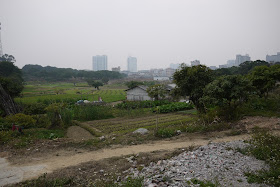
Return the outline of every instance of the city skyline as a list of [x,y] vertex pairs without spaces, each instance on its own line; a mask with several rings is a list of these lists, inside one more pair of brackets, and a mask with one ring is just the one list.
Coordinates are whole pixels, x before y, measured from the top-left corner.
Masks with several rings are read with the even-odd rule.
[[250,54],[252,60],[265,60],[267,55],[273,55],[280,51],[280,25],[275,23],[280,22],[279,0],[249,0],[245,1],[239,0],[232,1],[216,0],[209,1],[197,0],[186,1],[182,0],[157,0],[151,1],[145,0],[137,1],[121,0],[117,1],[109,0],[102,1],[88,0],[81,1],[67,0],[56,1],[52,0],[27,0],[23,1],[17,0],[12,1],[6,0],[1,0],[0,7],[0,21],[2,25],[1,36],[3,48],[3,52],[15,56],[17,66],[21,68],[26,64],[37,64],[45,66],[67,67],[77,69],[91,69],[90,60],[93,54],[106,54],[109,58],[108,69],[120,66],[122,70],[126,69],[126,56],[137,56],[139,70],[161,67],[167,68],[170,63],[189,63],[196,59],[208,66],[218,66],[222,64],[226,64],[228,59],[234,59],[236,54]]

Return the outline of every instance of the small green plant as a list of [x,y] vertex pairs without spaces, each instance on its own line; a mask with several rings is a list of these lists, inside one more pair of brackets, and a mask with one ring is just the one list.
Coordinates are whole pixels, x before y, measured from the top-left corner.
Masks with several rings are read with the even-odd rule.
[[191,179],[191,182],[194,184],[196,184],[200,186],[201,187],[217,187],[218,185],[219,184],[215,184],[210,181],[202,181],[195,178]]

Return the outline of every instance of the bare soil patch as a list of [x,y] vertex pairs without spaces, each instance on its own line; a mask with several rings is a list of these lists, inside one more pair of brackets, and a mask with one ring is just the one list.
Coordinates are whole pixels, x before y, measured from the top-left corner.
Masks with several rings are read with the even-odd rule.
[[72,126],[67,129],[67,137],[71,139],[72,140],[77,141],[81,141],[88,140],[93,138],[93,135],[91,133],[84,129],[78,126]]

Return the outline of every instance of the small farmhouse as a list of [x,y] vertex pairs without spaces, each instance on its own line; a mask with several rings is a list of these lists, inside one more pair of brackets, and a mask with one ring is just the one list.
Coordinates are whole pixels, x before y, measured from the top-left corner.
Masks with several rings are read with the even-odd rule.
[[147,86],[139,85],[141,86],[137,86],[133,88],[126,90],[127,92],[127,100],[130,101],[139,101],[152,100],[152,99],[148,94],[147,92],[148,86]]

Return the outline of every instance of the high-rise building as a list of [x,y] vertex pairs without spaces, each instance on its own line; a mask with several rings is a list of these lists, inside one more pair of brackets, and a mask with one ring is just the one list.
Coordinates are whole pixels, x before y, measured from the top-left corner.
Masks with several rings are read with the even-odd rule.
[[195,66],[200,65],[200,61],[198,60],[193,60],[195,61],[191,61],[191,66]]
[[275,63],[276,62],[280,62],[280,52],[279,52],[275,55],[266,55],[266,61],[269,62]]
[[130,72],[137,72],[137,59],[138,58],[129,56],[127,59],[127,70]]
[[227,67],[230,67],[235,66],[235,60],[228,60],[227,63]]
[[250,57],[247,53],[245,56],[238,54],[240,55],[236,55],[235,66],[238,66],[242,63],[247,61],[251,61]]
[[93,56],[93,71],[107,70],[107,56],[105,55],[96,55],[98,56]]

